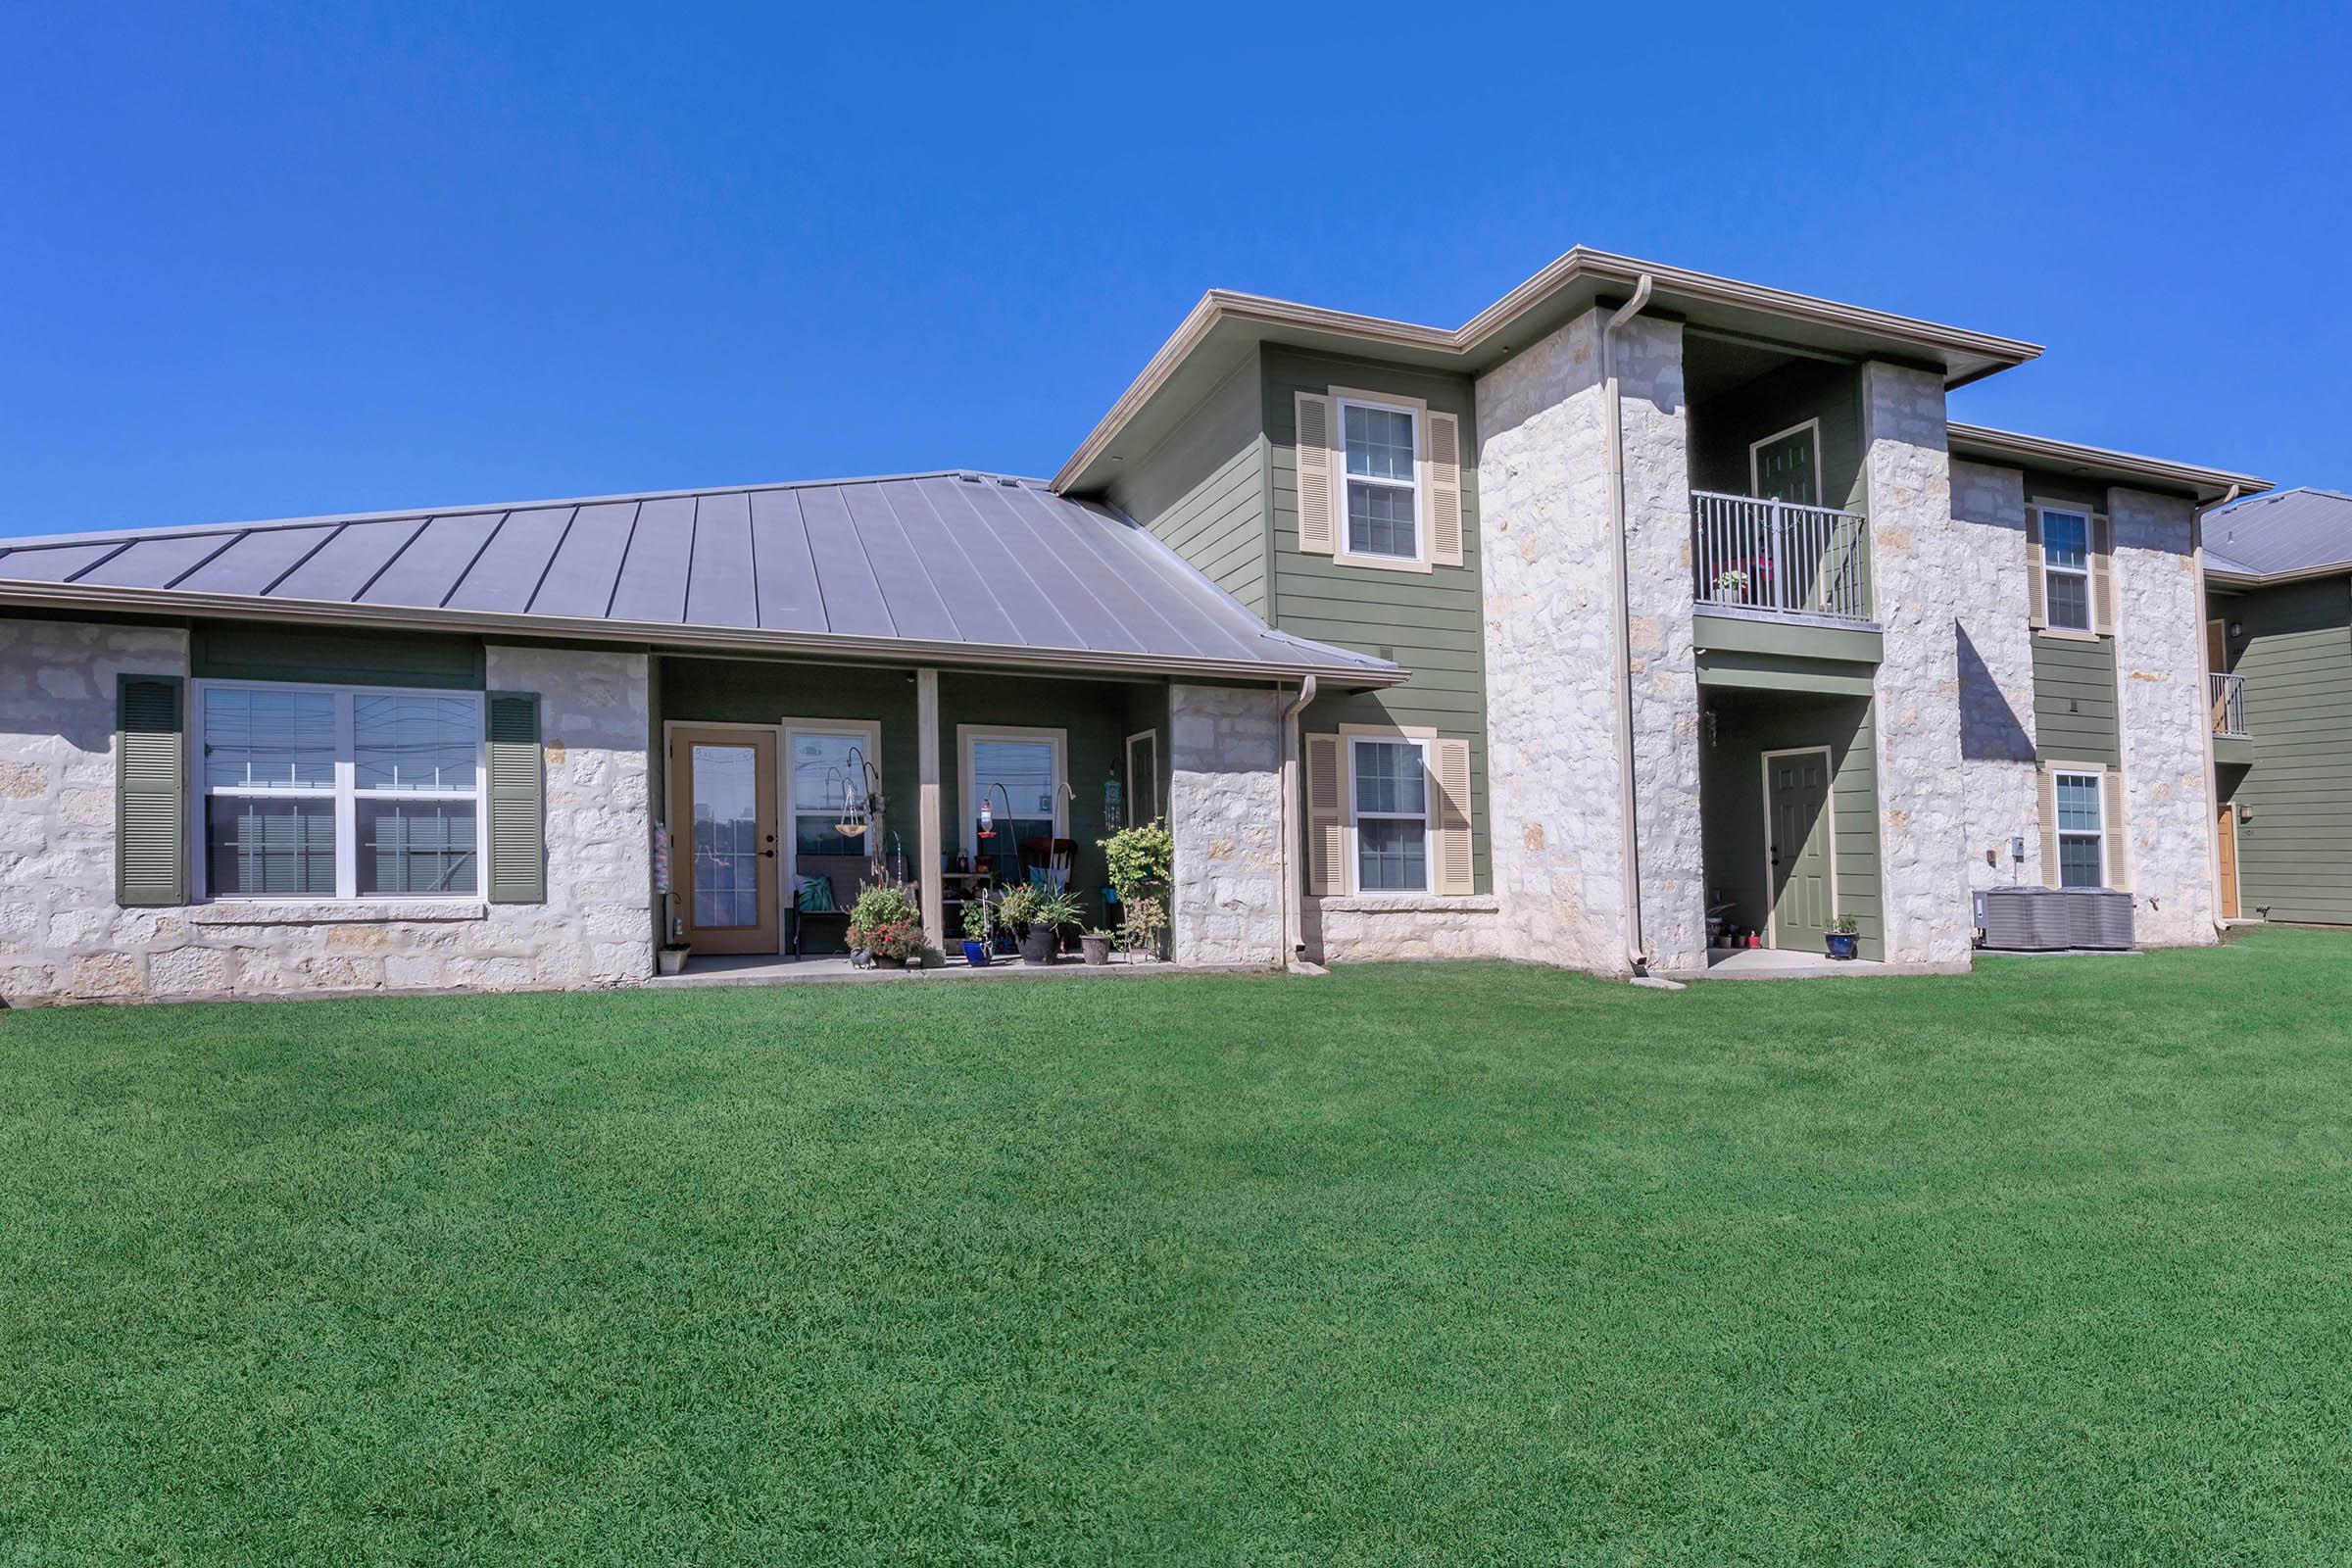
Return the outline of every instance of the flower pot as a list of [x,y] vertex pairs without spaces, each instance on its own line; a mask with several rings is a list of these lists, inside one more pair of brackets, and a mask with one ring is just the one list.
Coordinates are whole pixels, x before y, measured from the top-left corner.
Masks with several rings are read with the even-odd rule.
[[1097,966],[1105,965],[1109,962],[1112,939],[1107,936],[1085,935],[1080,938],[1084,964]]
[[1020,954],[1025,963],[1052,965],[1056,960],[1058,941],[1056,933],[1050,928],[1036,927],[1020,938]]
[[1831,933],[1826,938],[1828,957],[1838,960],[1851,960],[1857,956],[1858,934],[1848,933]]
[[965,940],[961,945],[968,965],[975,967],[989,966],[991,959],[989,944],[982,940]]
[[658,972],[662,975],[675,975],[681,972],[683,965],[690,954],[690,949],[683,946],[665,946],[659,949],[657,955]]

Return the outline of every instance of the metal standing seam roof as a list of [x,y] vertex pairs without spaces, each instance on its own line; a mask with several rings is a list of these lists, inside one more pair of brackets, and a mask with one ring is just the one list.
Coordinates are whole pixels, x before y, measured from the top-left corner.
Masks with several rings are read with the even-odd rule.
[[2320,571],[2341,566],[2352,567],[2352,495],[2308,486],[2250,498],[2208,514],[2203,530],[2208,571],[2235,577],[2258,578]]
[[1275,631],[1141,526],[1103,507],[1057,496],[1036,481],[968,472],[938,473],[0,541],[0,602],[109,607],[168,613],[251,613],[321,621],[500,626],[528,633],[662,636],[669,628],[681,643],[985,658],[1001,662],[1333,675],[1351,685],[1385,685],[1406,677],[1396,663]]

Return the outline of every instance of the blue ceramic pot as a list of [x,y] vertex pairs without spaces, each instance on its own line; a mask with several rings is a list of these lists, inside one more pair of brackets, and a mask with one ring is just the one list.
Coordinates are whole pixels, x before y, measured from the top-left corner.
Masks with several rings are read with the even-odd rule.
[[986,941],[965,940],[962,944],[962,949],[968,964],[975,967],[988,966],[991,960],[989,946]]
[[1857,956],[1858,935],[1832,933],[1826,937],[1828,955],[1832,959],[1850,960]]

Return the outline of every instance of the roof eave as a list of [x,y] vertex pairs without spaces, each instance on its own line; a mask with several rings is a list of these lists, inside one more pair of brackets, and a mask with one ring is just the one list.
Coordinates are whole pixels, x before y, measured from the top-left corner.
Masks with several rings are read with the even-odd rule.
[[2189,493],[2202,504],[2235,494],[2244,497],[2270,490],[2273,482],[2258,476],[1954,421],[1947,426],[1947,439],[1953,452],[2004,463],[2083,468],[2089,477],[2104,477],[2129,487],[2138,480]]
[[1410,678],[1410,670],[1396,665],[1355,667],[1309,662],[1224,660],[948,641],[883,638],[577,617],[371,605],[0,579],[0,607],[187,617],[229,616],[272,622],[448,632],[502,633],[516,637],[649,645],[687,651],[775,655],[1024,669],[1047,674],[1177,675],[1269,683],[1296,681],[1312,674],[1323,685],[1364,690],[1392,687]]
[[1468,368],[1506,332],[1570,287],[1589,282],[1629,291],[1646,274],[1665,307],[1672,301],[1704,302],[1884,340],[1891,347],[1910,346],[1947,365],[1947,385],[1961,385],[2040,355],[2042,346],[1579,247],[1565,254],[1453,330],[1310,306],[1264,296],[1212,289],[1201,298],[1050,482],[1059,494],[1080,486],[1127,425],[1193,353],[1225,321],[1330,334],[1380,348],[1432,355]]

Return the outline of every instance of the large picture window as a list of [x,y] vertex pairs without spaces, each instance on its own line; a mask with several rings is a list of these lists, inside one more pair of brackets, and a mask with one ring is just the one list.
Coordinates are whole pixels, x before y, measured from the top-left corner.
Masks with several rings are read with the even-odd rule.
[[2100,774],[2061,771],[2053,775],[2059,865],[2059,885],[2064,888],[2097,888],[2105,886],[2104,858],[2103,780]]
[[482,857],[479,802],[483,720],[477,694],[199,683],[197,722],[202,891],[214,898],[387,899],[479,896]]
[[1430,791],[1426,743],[1417,739],[1358,738],[1349,743],[1349,769],[1358,892],[1429,891]]
[[[1001,880],[1013,880],[1020,874],[1020,845],[1027,840],[1062,837],[1060,812],[1064,775],[1064,740],[1061,730],[961,730],[965,786],[965,843],[977,859],[989,863]],[[984,842],[977,837],[977,822],[984,803],[991,812],[994,837]]]
[[1344,450],[1346,554],[1407,561],[1421,560],[1417,452],[1419,416],[1418,409],[1342,399],[1339,406]]
[[2085,631],[2091,628],[2090,551],[2091,521],[2087,514],[2044,507],[2040,513],[2047,623],[2050,627]]

